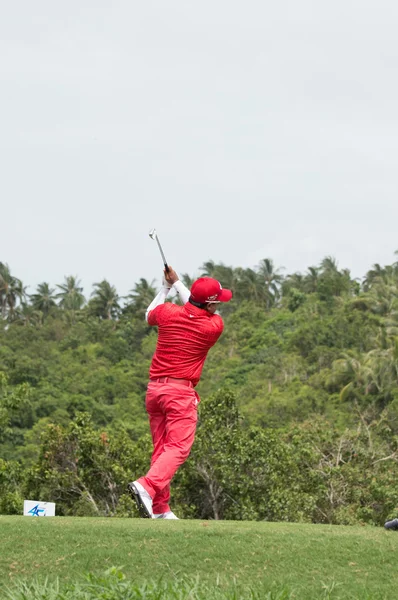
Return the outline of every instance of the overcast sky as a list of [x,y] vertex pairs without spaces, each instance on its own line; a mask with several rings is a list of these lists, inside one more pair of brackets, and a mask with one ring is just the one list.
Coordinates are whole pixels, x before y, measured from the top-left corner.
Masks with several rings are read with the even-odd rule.
[[233,266],[255,267],[262,258],[269,257],[287,273],[304,270],[330,254],[359,278],[375,263],[391,263],[398,246],[398,3],[393,0],[294,0],[288,1],[178,0],[67,0],[3,0],[0,21],[0,257],[32,292],[39,282],[61,283],[65,275],[79,275],[88,294],[93,283],[106,278],[124,295],[142,277],[160,280],[162,263],[156,246],[147,233],[156,226],[168,260],[178,271],[197,275],[201,264],[210,259]]

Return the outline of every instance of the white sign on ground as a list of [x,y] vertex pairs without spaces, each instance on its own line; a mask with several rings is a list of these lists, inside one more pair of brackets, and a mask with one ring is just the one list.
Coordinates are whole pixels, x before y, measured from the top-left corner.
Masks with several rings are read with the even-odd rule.
[[23,516],[55,516],[55,503],[49,502],[43,502],[28,500],[24,500],[24,509]]

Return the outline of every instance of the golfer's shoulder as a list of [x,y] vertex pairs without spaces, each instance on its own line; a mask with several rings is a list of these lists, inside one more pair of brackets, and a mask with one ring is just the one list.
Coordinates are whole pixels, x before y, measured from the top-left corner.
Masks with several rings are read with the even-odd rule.
[[149,324],[159,324],[167,320],[174,315],[178,314],[181,310],[182,307],[175,304],[171,302],[166,302],[163,304],[161,304],[154,308],[149,314],[149,318],[148,320]]
[[164,312],[168,312],[172,313],[181,312],[181,311],[183,308],[182,306],[170,301],[166,301],[163,305],[161,305],[164,311]]
[[212,326],[214,330],[222,332],[224,327],[224,323],[222,318],[220,315],[216,314],[214,314],[211,319],[210,321]]

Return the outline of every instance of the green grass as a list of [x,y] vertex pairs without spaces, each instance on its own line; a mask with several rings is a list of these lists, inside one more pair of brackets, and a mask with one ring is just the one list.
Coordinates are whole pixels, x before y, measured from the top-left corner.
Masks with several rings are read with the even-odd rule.
[[[58,577],[60,587],[83,581],[84,573],[94,573],[94,579],[112,567],[119,567],[127,578],[110,584],[116,588],[122,584],[138,589],[152,581],[153,594],[163,586],[172,586],[162,595],[128,595],[126,589],[122,595],[108,595],[103,598],[190,598],[266,598],[266,592],[273,591],[269,598],[291,598],[297,600],[308,600],[325,598],[342,599],[390,599],[396,597],[396,581],[398,534],[378,528],[254,522],[155,521],[132,519],[4,517],[0,518],[0,597],[5,598],[6,588],[16,589],[16,582],[49,579],[48,591]],[[185,585],[197,586],[196,594],[173,595]],[[18,596],[18,598],[59,598],[49,593],[45,596]],[[76,589],[74,597],[94,598],[103,596],[78,596]]]
[[19,582],[10,589],[5,591],[7,600],[96,600],[100,599],[107,600],[238,600],[242,598],[254,600],[293,600],[293,595],[287,590],[276,590],[256,592],[235,584],[227,590],[220,584],[205,584],[198,579],[187,578],[170,581],[161,580],[156,582],[135,583],[126,579],[122,572],[116,569],[111,569],[101,576],[90,575],[86,581],[60,585],[59,581],[39,583],[33,582]]

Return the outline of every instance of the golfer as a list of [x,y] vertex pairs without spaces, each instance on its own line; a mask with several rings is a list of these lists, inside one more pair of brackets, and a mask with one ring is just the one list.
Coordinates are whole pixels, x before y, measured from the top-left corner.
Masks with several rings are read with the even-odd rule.
[[[170,491],[170,482],[177,470],[188,458],[194,439],[197,421],[197,406],[200,400],[195,388],[199,380],[208,351],[217,341],[223,330],[223,320],[216,312],[220,302],[228,302],[232,297],[232,291],[222,288],[221,284],[213,278],[203,277],[196,280],[189,291],[179,279],[177,274],[170,266],[164,272],[163,287],[147,309],[146,318],[149,325],[158,327],[158,335],[157,346],[151,362],[150,375],[146,397],[146,409],[148,414],[153,442],[153,451],[150,468],[146,475],[129,484],[128,489],[136,501],[141,517],[152,518],[177,519],[169,507]],[[184,306],[165,301],[171,287],[177,292]]]

